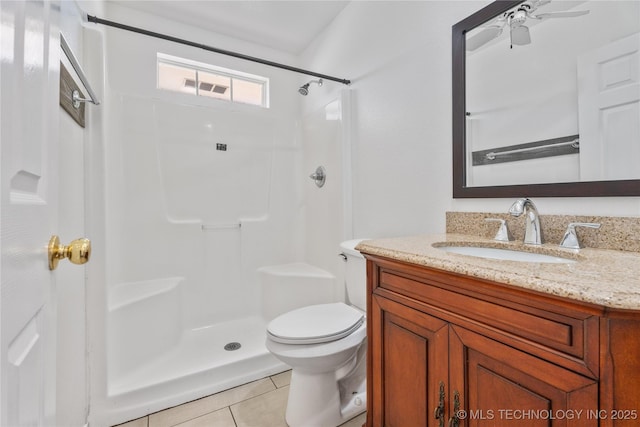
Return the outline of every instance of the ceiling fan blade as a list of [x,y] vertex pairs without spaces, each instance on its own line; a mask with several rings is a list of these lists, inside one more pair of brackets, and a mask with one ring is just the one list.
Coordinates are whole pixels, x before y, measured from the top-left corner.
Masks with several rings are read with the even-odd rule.
[[523,25],[515,26],[511,27],[511,43],[517,45],[526,45],[531,43],[530,33],[529,32],[529,28]]
[[537,2],[536,1],[535,7],[537,8],[545,5],[551,3],[551,0],[541,0]]
[[466,40],[466,51],[472,51],[478,48],[499,36],[502,32],[502,26],[496,25],[491,26],[487,27],[475,35]]
[[531,18],[539,19],[556,18],[565,18],[582,16],[588,14],[590,10],[585,10],[583,11],[576,11],[554,12],[544,13],[536,15],[530,15]]

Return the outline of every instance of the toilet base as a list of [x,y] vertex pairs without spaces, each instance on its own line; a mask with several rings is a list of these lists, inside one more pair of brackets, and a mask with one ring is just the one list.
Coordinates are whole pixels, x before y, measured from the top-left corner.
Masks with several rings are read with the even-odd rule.
[[291,427],[331,427],[338,426],[366,410],[366,360],[365,353],[366,345],[362,345],[353,363],[353,367],[348,374],[338,380],[336,371],[319,374],[318,373],[310,374],[294,368],[292,372],[289,394],[285,418],[287,423]]

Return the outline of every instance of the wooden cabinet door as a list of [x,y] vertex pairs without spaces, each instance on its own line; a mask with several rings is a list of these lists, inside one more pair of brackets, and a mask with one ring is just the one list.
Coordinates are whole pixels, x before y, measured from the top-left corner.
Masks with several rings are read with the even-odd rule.
[[372,426],[415,427],[428,426],[439,427],[444,425],[444,407],[441,420],[434,417],[440,401],[440,388],[445,394],[448,374],[448,326],[446,322],[387,299],[373,295],[372,300],[371,320],[372,332],[370,346],[372,367],[370,377],[372,394],[370,406],[372,413],[369,421]]
[[[459,426],[478,427],[498,426],[503,427],[538,427],[561,426],[589,427],[599,425],[596,413],[598,406],[598,381],[583,376],[458,326],[452,325],[449,333],[450,358],[449,397],[451,413],[460,419]],[[456,415],[454,409],[456,391],[459,396],[459,411]]]

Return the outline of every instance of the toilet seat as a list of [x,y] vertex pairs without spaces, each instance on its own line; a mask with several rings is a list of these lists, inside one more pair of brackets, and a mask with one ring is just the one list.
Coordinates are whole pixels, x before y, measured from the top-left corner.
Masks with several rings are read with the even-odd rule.
[[318,344],[337,340],[349,335],[359,328],[363,323],[365,318],[364,313],[344,303],[329,303],[309,306],[294,310],[279,316],[270,322],[266,329],[270,339],[276,342],[286,344]]

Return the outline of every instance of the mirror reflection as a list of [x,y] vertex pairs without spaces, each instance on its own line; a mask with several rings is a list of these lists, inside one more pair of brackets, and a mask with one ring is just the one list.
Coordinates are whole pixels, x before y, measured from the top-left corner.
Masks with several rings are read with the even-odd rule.
[[466,32],[466,153],[466,187],[479,187],[506,185],[640,179],[640,20],[640,1],[578,1],[528,0]]

